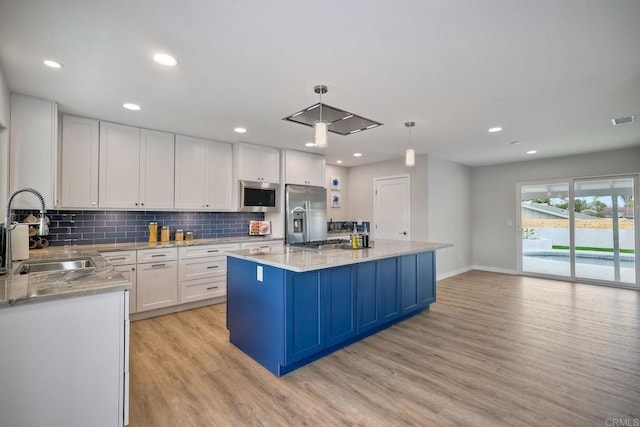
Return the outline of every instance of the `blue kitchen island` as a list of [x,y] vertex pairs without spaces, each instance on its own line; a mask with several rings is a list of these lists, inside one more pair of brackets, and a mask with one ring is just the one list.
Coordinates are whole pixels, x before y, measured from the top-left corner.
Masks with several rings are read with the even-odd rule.
[[356,250],[344,249],[313,250],[291,247],[254,248],[227,253],[227,325],[232,343],[275,375],[280,376],[385,328],[425,310],[436,300],[435,277],[435,250],[452,245],[437,243],[376,240],[374,248]]

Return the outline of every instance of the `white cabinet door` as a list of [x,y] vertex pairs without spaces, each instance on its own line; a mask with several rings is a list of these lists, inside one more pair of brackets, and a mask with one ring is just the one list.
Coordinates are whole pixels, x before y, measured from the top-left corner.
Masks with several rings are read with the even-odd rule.
[[238,176],[239,180],[256,181],[275,183],[279,183],[280,179],[279,154],[279,150],[273,148],[241,143],[238,146]]
[[143,129],[140,133],[140,174],[139,203],[143,208],[170,209],[174,208],[174,134]]
[[120,291],[21,305],[0,310],[0,340],[3,344],[0,358],[3,367],[0,371],[0,426],[57,426],[74,427],[97,426],[120,426],[124,425],[128,366],[128,317],[126,310],[127,298],[124,291]]
[[61,168],[60,206],[66,208],[98,208],[98,180],[99,148],[99,122],[95,120],[72,116],[64,115],[62,119]]
[[137,265],[137,311],[140,312],[175,305],[178,301],[177,270],[177,261],[160,261],[156,262]]
[[131,288],[129,294],[129,314],[137,312],[137,281],[136,264],[133,265],[119,265],[114,267],[116,271],[122,274],[131,284]]
[[207,183],[205,209],[214,211],[227,210],[232,210],[232,148],[231,144],[211,141],[206,142],[207,148],[207,172],[206,185]]
[[205,209],[206,173],[206,160],[205,155],[206,151],[205,140],[181,135],[176,135],[175,160],[175,207],[179,209]]
[[315,155],[308,155],[307,160],[307,167],[308,173],[307,175],[308,185],[323,187],[326,187],[326,161],[323,157]]
[[139,207],[139,196],[140,132],[139,128],[105,122],[101,122],[100,129],[99,190],[99,206],[105,208],[125,208],[134,209]]
[[[10,139],[9,184],[10,192],[27,187],[34,188],[42,194],[45,200],[46,208],[51,209],[58,205],[56,196],[57,168],[57,104],[51,101],[16,94],[12,94],[10,108],[10,124],[11,128]],[[36,209],[40,210],[41,206],[37,198],[30,194],[23,193],[16,196],[12,203],[12,208],[31,209]]]
[[325,187],[325,170],[326,164],[325,160],[322,156],[291,150],[285,150],[285,181],[289,184],[308,185]]
[[231,210],[232,200],[232,148],[231,144],[212,141],[198,138],[176,135],[175,180],[175,207],[181,209],[204,210],[208,211],[219,210]]

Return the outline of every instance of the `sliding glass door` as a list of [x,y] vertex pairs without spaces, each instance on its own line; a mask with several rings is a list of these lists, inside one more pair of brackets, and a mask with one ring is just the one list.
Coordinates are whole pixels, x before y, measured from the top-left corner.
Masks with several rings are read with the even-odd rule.
[[638,233],[635,224],[635,203],[637,192],[637,176],[615,176],[518,184],[520,225],[519,268],[521,273],[590,282],[617,284],[627,286],[637,286],[637,267],[636,250]]
[[634,195],[635,181],[633,177],[597,179],[582,179],[574,181],[574,203],[576,215],[574,223],[575,247],[575,275],[577,279],[600,280],[630,284],[635,284],[636,273],[635,268],[635,254]]
[[[565,181],[525,185],[520,186],[521,238],[521,271],[527,273],[541,274],[551,276],[572,277],[569,248],[570,244],[570,216],[568,208],[569,194],[569,183]],[[560,251],[559,247],[568,249]]]

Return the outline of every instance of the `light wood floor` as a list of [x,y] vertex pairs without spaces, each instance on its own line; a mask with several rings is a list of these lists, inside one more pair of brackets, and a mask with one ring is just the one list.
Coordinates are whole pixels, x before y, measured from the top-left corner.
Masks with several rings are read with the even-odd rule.
[[428,311],[278,379],[229,343],[223,304],[131,323],[131,395],[130,414],[132,427],[153,426],[336,425],[387,426],[391,425],[480,426],[611,426],[614,418],[629,423],[640,420],[640,292],[628,290],[473,271],[438,282],[437,301]]

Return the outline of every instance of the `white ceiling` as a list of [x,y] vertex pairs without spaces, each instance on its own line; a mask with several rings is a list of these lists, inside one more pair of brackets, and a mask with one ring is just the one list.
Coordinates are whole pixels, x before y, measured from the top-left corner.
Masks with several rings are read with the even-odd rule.
[[[0,64],[11,91],[56,100],[61,111],[138,126],[233,142],[238,140],[317,152],[302,145],[312,140],[312,129],[280,119],[318,101],[313,85],[326,84],[329,90],[322,101],[382,123],[382,127],[347,136],[329,134],[329,148],[322,151],[330,164],[343,158],[345,167],[401,157],[410,139],[404,121],[416,121],[411,138],[417,151],[473,166],[599,151],[640,145],[640,122],[614,127],[609,119],[630,114],[640,115],[640,0],[354,0],[296,1],[274,0],[130,0],[0,0]],[[181,63],[169,70],[150,60],[157,51],[171,52]],[[52,70],[41,65],[45,57],[63,62],[62,70]],[[144,110],[135,113],[121,108],[123,102],[140,103]],[[235,126],[246,126],[248,133],[241,135],[232,132]],[[488,134],[490,126],[503,126],[502,133]],[[365,154],[359,160],[351,156],[356,150]],[[526,156],[526,150],[537,150],[539,154]]]

